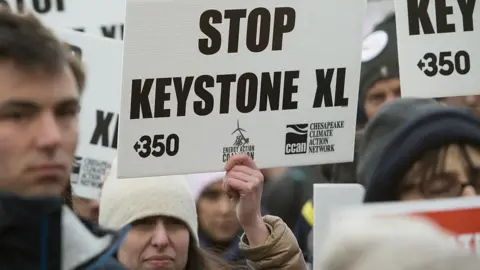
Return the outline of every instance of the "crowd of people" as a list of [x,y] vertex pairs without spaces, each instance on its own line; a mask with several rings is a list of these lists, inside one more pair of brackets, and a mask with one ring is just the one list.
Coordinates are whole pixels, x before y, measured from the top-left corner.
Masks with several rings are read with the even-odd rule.
[[283,168],[258,169],[254,161],[246,155],[234,155],[225,165],[224,172],[141,178],[117,179],[117,161],[105,175],[100,200],[92,200],[78,197],[68,184],[79,134],[78,113],[86,76],[82,63],[51,31],[32,15],[15,14],[6,9],[0,9],[0,224],[0,269],[170,269],[174,270],[259,269],[301,270],[310,268],[314,255],[322,258],[322,270],[415,270],[480,269],[480,258],[454,244],[447,234],[425,220],[401,218],[391,219],[367,218],[353,218],[342,221],[328,236],[323,254],[315,254],[312,243],[313,209],[313,183],[359,183],[366,188],[364,203],[435,199],[477,195],[480,191],[480,96],[455,97],[440,99],[401,98],[395,19],[393,14],[375,27],[374,31],[385,31],[389,38],[385,49],[375,57],[362,61],[354,162]]

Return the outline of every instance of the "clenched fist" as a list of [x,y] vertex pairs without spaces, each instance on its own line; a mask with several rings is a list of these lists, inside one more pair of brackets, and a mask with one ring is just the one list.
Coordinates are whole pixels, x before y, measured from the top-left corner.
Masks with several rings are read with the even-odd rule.
[[263,188],[264,177],[252,159],[246,155],[242,154],[233,156],[229,159],[225,166],[226,173],[223,186],[228,195],[233,199],[236,209],[237,219],[244,230],[251,245],[257,244],[258,245],[263,244],[269,233],[262,219],[261,212],[261,200]]

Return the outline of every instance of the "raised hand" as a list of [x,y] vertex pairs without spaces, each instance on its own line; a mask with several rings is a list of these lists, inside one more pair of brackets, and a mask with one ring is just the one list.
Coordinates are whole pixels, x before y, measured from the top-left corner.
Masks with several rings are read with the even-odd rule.
[[226,173],[223,185],[224,189],[234,201],[236,209],[237,219],[244,230],[251,245],[260,245],[264,243],[269,234],[268,230],[263,221],[261,214],[261,200],[263,187],[264,177],[252,159],[248,155],[240,154],[231,157],[228,161],[225,166]]

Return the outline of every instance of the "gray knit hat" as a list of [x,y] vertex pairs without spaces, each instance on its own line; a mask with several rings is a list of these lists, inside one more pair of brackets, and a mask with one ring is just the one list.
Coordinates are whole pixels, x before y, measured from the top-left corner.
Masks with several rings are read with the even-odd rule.
[[103,186],[100,202],[99,220],[99,224],[104,227],[112,229],[119,229],[137,220],[153,216],[163,216],[172,217],[182,221],[186,224],[192,237],[199,246],[198,231],[198,224],[196,208],[194,200],[188,185],[186,176],[180,175],[163,176],[155,177],[131,178],[117,179],[117,161],[115,158],[110,172]]
[[437,101],[430,99],[406,98],[401,98],[382,106],[373,119],[369,121],[364,130],[363,139],[360,148],[360,156],[357,168],[357,172],[358,182],[367,186],[375,168],[379,162],[380,155],[386,146],[400,129],[411,120],[423,114],[445,106]]

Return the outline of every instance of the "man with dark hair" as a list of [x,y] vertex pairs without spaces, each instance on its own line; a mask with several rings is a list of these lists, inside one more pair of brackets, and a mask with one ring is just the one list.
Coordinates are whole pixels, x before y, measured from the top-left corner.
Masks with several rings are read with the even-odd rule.
[[[0,7],[0,236],[0,250],[0,264],[2,269],[94,269],[98,266],[105,267],[105,262],[111,263],[110,258],[104,254],[113,254],[122,236],[112,232],[101,231],[81,221],[68,207],[63,205],[62,196],[68,185],[78,138],[78,117],[80,97],[85,83],[85,74],[82,65],[66,45],[59,41],[49,29],[44,26],[34,16],[14,14],[7,9]],[[117,263],[114,267],[105,269],[124,269]]]

